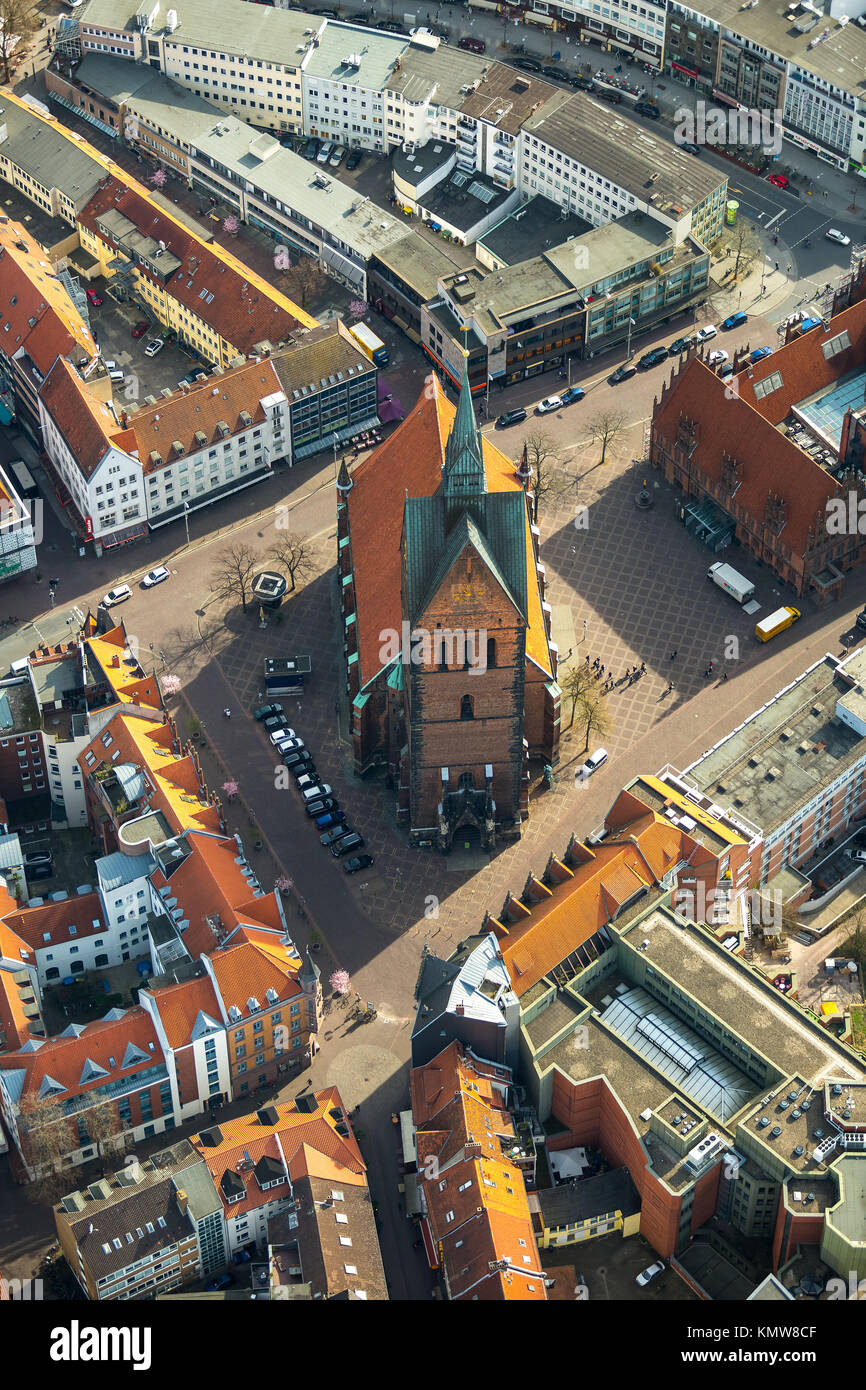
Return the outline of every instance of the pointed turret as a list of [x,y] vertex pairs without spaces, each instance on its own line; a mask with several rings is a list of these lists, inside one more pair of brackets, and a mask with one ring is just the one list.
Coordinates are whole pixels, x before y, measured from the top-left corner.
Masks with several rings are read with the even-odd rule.
[[486,477],[483,460],[481,436],[477,425],[468,377],[468,352],[464,349],[463,375],[456,414],[445,448],[444,481],[444,492],[450,514],[461,509],[487,491]]
[[337,490],[340,495],[340,500],[343,502],[354,485],[349,473],[344,455],[341,464],[336,485]]
[[321,973],[319,968],[313,959],[308,946],[306,953],[306,958],[305,963],[298,975],[298,981],[304,991],[308,992],[315,989]]
[[532,477],[532,470],[528,460],[528,452],[526,443],[524,442],[523,450],[521,460],[517,470],[517,477],[524,489],[528,487]]

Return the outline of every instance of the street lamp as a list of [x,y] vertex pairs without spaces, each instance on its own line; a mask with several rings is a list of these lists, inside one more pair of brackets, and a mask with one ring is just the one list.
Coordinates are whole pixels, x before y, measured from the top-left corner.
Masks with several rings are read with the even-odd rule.
[[626,362],[630,360],[631,353],[630,348],[631,332],[632,328],[635,324],[635,320],[630,316],[627,337],[627,353]]
[[189,513],[189,503],[184,502],[183,510],[186,532],[186,545],[188,546],[190,542],[188,517]]

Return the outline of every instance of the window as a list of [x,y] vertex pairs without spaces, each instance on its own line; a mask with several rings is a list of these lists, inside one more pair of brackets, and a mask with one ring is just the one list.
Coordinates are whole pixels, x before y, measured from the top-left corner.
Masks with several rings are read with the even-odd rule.
[[762,381],[756,383],[754,387],[754,391],[756,399],[760,399],[767,395],[772,393],[781,388],[783,384],[783,380],[780,372],[775,371]]
[[464,694],[461,700],[460,717],[461,720],[470,720],[474,719],[474,711],[473,698],[468,694]]
[[455,1214],[453,1209],[445,1214],[445,1219],[447,1225],[453,1222],[455,1218]]

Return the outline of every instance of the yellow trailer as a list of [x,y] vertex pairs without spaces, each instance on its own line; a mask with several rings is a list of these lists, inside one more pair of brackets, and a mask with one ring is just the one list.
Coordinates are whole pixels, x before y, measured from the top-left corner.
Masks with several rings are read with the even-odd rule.
[[775,611],[756,624],[755,633],[756,639],[762,642],[766,642],[779,633],[789,627],[800,618],[801,614],[796,608],[785,606]]

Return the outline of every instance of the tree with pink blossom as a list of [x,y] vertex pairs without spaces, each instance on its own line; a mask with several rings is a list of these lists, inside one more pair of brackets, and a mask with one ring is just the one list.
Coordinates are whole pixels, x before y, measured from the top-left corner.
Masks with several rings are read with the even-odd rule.
[[160,677],[162,691],[164,695],[174,695],[178,694],[181,688],[181,681],[179,677],[172,674]]
[[291,891],[294,885],[292,880],[285,876],[279,876],[274,883],[274,890],[282,893],[286,893]]
[[350,988],[350,978],[347,971],[340,969],[333,972],[329,978],[329,983],[331,988],[334,993],[342,996],[348,995]]
[[164,188],[167,182],[167,175],[165,170],[161,166],[154,171],[149,180],[152,186],[160,190]]
[[240,224],[238,218],[232,214],[228,214],[223,220],[222,225],[225,232],[231,235],[236,235],[239,229]]
[[352,301],[349,306],[349,312],[352,318],[357,320],[363,318],[368,310],[368,305],[366,301],[356,299]]
[[238,792],[238,784],[234,781],[228,781],[222,785],[222,789],[230,801],[232,801],[236,799]]

